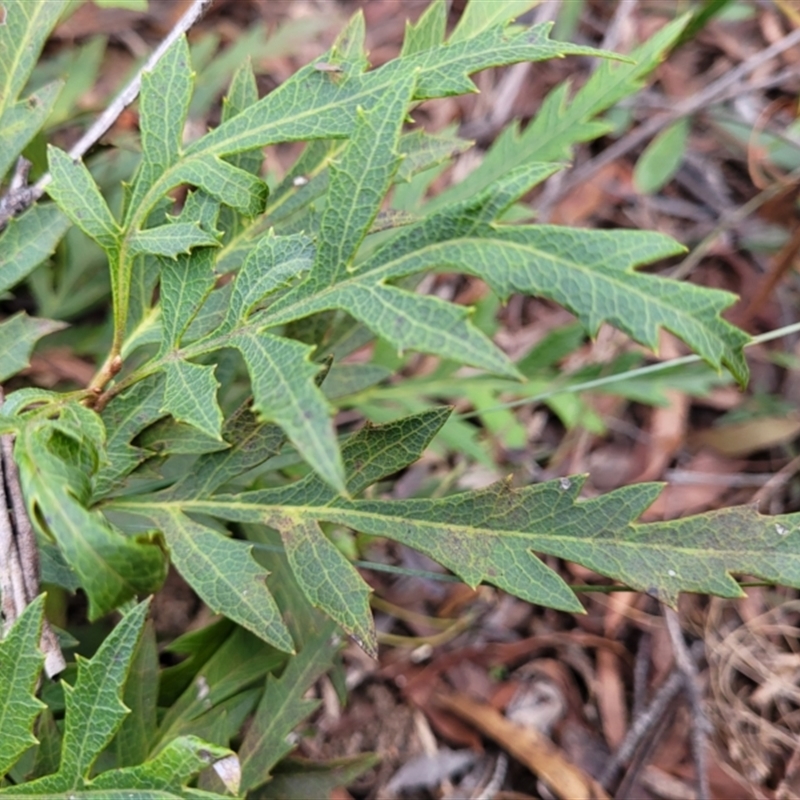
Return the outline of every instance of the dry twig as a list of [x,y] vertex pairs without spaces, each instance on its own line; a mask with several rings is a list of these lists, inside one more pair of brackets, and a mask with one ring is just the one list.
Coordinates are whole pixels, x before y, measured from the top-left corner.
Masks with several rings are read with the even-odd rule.
[[[17,469],[13,457],[13,437],[7,434],[0,436],[0,590],[2,594],[2,611],[4,619],[4,631],[8,630],[25,609],[39,594],[39,560],[37,542],[24,503]],[[40,646],[45,656],[45,671],[50,678],[64,670],[66,665],[56,637],[46,617],[43,626]],[[0,407],[3,402],[3,393],[0,387]]]

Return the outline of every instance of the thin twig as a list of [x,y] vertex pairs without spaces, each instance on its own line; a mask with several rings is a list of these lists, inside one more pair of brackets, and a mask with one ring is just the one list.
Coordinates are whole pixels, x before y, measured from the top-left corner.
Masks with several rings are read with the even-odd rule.
[[800,29],[796,29],[769,47],[755,54],[710,84],[706,88],[676,104],[670,112],[649,118],[646,122],[604,150],[599,155],[572,171],[564,181],[556,195],[546,198],[539,206],[539,218],[544,221],[551,207],[576,186],[585,184],[603,168],[640,145],[675,121],[698,112],[717,102],[733,87],[763,64],[800,43]]
[[689,275],[709,252],[718,238],[726,231],[735,228],[745,219],[769,201],[790,190],[800,181],[800,168],[797,168],[780,181],[772,184],[746,203],[732,210],[721,218],[714,228],[694,249],[689,256],[685,259],[670,273],[670,277],[677,280],[683,279]]
[[[152,70],[174,41],[189,30],[210,6],[213,0],[193,0],[190,6],[128,84],[72,148],[67,153],[74,160],[80,159],[111,127],[126,107],[135,100],[139,93],[143,74]],[[25,185],[9,189],[8,193],[0,200],[0,231],[10,219],[26,209],[42,196],[46,187],[51,182],[51,176],[48,171],[31,187]]]
[[[13,437],[7,434],[0,436],[0,590],[2,594],[3,629],[6,633],[24,610],[39,595],[39,554],[34,532],[25,507],[18,471],[13,458]],[[40,646],[45,658],[45,673],[51,678],[64,670],[66,664],[56,636],[48,620],[44,618]],[[5,399],[0,386],[0,407]]]
[[620,770],[630,759],[640,744],[657,725],[662,716],[668,711],[674,698],[679,694],[683,681],[683,676],[676,667],[670,674],[666,680],[661,686],[653,699],[640,715],[634,719],[623,741],[616,752],[611,758],[599,779],[600,784],[607,789],[614,783]]
[[676,667],[680,673],[691,711],[691,748],[696,771],[697,793],[698,800],[710,800],[711,796],[708,776],[707,759],[708,736],[710,725],[703,706],[703,700],[700,688],[696,664],[685,642],[677,612],[665,606],[665,620],[672,644]]

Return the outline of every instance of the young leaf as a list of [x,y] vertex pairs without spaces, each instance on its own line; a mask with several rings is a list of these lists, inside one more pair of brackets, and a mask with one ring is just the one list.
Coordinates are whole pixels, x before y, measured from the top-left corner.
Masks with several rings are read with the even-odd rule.
[[331,165],[331,179],[327,205],[322,217],[315,261],[310,279],[316,287],[328,286],[339,281],[350,270],[353,257],[369,229],[390,186],[401,160],[396,153],[401,128],[414,86],[414,73],[399,79],[370,111],[359,111],[355,130],[340,160]]
[[308,690],[331,666],[337,648],[330,646],[335,629],[334,624],[328,623],[303,648],[298,654],[290,659],[280,678],[269,677],[266,688],[251,725],[239,751],[242,767],[242,790],[251,791],[267,781],[274,766],[293,747],[286,739],[297,725],[313,711],[319,702],[303,699]]
[[143,74],[140,96],[140,123],[143,158],[137,173],[128,207],[126,223],[130,220],[131,214],[136,212],[144,196],[157,181],[161,174],[177,162],[182,150],[182,137],[191,97],[193,78],[188,47],[185,37],[179,37],[170,47],[151,71]]
[[218,247],[219,243],[216,237],[203,229],[197,224],[176,222],[137,232],[129,238],[129,246],[132,254],[150,254],[173,258],[183,253],[190,253],[193,248],[200,246]]
[[444,0],[433,0],[428,6],[420,17],[416,24],[407,21],[401,54],[401,57],[411,56],[439,45],[444,41],[446,31],[447,15],[447,6]]
[[76,225],[105,249],[112,261],[119,247],[121,230],[111,213],[94,180],[82,161],[70,158],[64,151],[51,145],[48,148],[48,160],[52,181],[47,188],[47,192],[58,204],[61,209]]
[[450,44],[471,38],[483,31],[513,19],[522,14],[536,4],[535,0],[506,0],[497,3],[469,2],[464,10],[457,26],[449,40]]
[[0,323],[0,381],[5,380],[28,366],[31,353],[38,339],[65,327],[65,323],[52,320],[41,319],[30,317],[24,312],[20,312]]
[[217,400],[217,390],[220,384],[214,376],[215,365],[204,366],[180,360],[170,360],[165,367],[166,381],[162,411],[169,413],[177,420],[188,423],[213,438],[221,440],[221,429],[223,416]]
[[145,602],[138,605],[127,614],[102,644],[93,657],[88,661],[78,656],[78,676],[74,687],[64,683],[66,709],[60,766],[57,773],[4,790],[0,790],[0,794],[43,795],[52,797],[60,793],[84,788],[93,764],[121,724],[128,711],[120,699],[132,659],[142,631],[149,604]]
[[293,652],[292,640],[265,582],[268,573],[251,558],[252,545],[225,537],[213,530],[192,520],[178,511],[170,509],[163,511],[156,509],[154,514],[147,514],[163,532],[175,567],[192,586],[214,612],[224,614],[278,649],[285,652]]
[[465,200],[481,192],[509,171],[532,161],[570,160],[574,144],[594,139],[609,131],[613,126],[595,117],[642,87],[646,78],[661,61],[680,36],[691,16],[684,15],[667,24],[631,54],[631,64],[604,59],[572,99],[568,100],[569,82],[562,83],[548,95],[534,118],[521,134],[517,124],[513,123],[500,133],[479,166],[462,181],[450,187],[428,202],[427,209],[442,208],[456,201]]
[[253,383],[254,407],[262,419],[273,421],[280,425],[308,463],[333,486],[340,491],[344,491],[344,475],[338,446],[329,414],[327,402],[313,380],[320,368],[309,361],[311,348],[299,342],[266,334],[243,331],[231,339],[230,343],[239,349],[245,360]]
[[0,776],[4,776],[22,754],[38,741],[31,733],[35,719],[46,706],[35,697],[36,685],[40,675],[44,657],[39,648],[44,607],[44,595],[40,595],[26,608],[5,636],[0,642],[0,729],[2,733],[0,740]]

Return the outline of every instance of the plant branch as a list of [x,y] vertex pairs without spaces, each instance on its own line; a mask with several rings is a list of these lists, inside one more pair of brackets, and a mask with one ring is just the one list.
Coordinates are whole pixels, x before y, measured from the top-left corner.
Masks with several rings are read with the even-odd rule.
[[[152,70],[174,41],[189,30],[205,12],[214,0],[194,0],[189,7],[128,84],[68,152],[69,156],[76,160],[80,159],[111,127],[126,107],[132,103],[139,94],[143,74]],[[41,197],[52,177],[48,171],[32,186],[27,186],[24,180],[21,185],[14,185],[13,180],[8,192],[0,201],[0,231],[10,219],[24,211]]]

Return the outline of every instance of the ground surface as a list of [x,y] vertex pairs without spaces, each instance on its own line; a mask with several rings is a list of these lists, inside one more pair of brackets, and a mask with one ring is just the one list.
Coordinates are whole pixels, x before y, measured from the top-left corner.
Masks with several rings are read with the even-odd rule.
[[[584,617],[538,609],[488,588],[473,593],[454,583],[388,576],[369,572],[383,647],[376,663],[351,646],[345,654],[350,700],[343,708],[330,681],[320,685],[323,709],[299,749],[308,758],[331,758],[374,750],[382,756],[381,764],[337,797],[548,797],[501,733],[486,735],[492,719],[459,719],[431,702],[435,690],[458,691],[478,698],[555,743],[554,753],[614,787],[616,797],[688,798],[696,796],[692,706],[683,687],[669,696],[660,713],[649,705],[673,674],[673,648],[662,610],[651,598],[633,593],[586,593]],[[799,283],[794,269],[800,244],[797,196],[800,138],[796,120],[800,75],[800,47],[764,61],[734,84],[724,100],[692,114],[686,151],[676,175],[657,193],[638,191],[633,172],[646,142],[634,142],[631,131],[701,93],[716,79],[753,60],[800,25],[798,5],[754,1],[727,4],[725,18],[712,20],[658,68],[654,81],[619,112],[620,133],[578,150],[575,177],[553,181],[529,201],[543,220],[576,226],[637,228],[667,232],[691,248],[703,247],[700,259],[682,265],[681,277],[742,295],[728,316],[754,334],[797,322]],[[583,395],[605,430],[567,429],[543,406],[518,410],[527,441],[514,449],[486,436],[495,467],[432,458],[404,476],[396,491],[411,494],[424,476],[457,468],[459,487],[476,487],[509,473],[527,481],[588,472],[588,496],[634,481],[663,480],[669,484],[648,518],[672,518],[733,504],[758,502],[767,513],[795,510],[800,503],[797,399],[800,375],[796,335],[749,351],[753,382],[745,394],[722,381],[694,399],[665,385],[668,403],[658,408],[607,394]],[[713,729],[705,767],[712,797],[800,797],[800,607],[794,592],[754,586],[740,603],[684,597],[679,614],[688,641],[699,641],[696,679]],[[215,35],[222,54],[260,24],[270,27],[270,47],[254,59],[262,93],[268,91],[327,46],[344,20],[361,5],[365,13],[372,62],[379,65],[399,52],[406,17],[417,17],[426,0],[378,0],[371,2],[220,0],[192,33],[193,42]],[[424,104],[414,116],[430,130],[453,124],[478,143],[445,177],[450,182],[469,172],[508,119],[529,120],[548,90],[569,77],[578,86],[594,66],[587,60],[565,60],[481,74],[478,95]],[[100,79],[80,100],[88,114],[101,106],[134,59],[164,35],[188,3],[152,0],[149,14],[85,7],[58,29],[49,49],[62,52],[100,34],[111,37]],[[688,4],[664,0],[566,0],[536,8],[537,19],[556,18],[563,38],[628,52]],[[548,303],[515,297],[500,313],[499,343],[511,352],[524,351],[570,317]],[[206,616],[190,591],[175,577],[157,602],[156,621],[166,640]],[[64,349],[39,353],[29,375],[42,386],[71,380],[84,385],[92,368],[76,354]],[[582,343],[560,367],[608,362],[633,348],[623,335],[604,329],[595,341]],[[486,293],[479,281],[443,278],[434,289],[469,305]],[[413,553],[393,549],[370,554],[410,568],[436,568]],[[636,725],[641,735],[611,781],[609,760]],[[121,117],[107,141],[120,143],[137,124],[132,112]],[[287,146],[270,154],[270,168],[285,171],[297,152]],[[596,578],[579,567],[557,564],[572,584],[592,583]],[[664,335],[660,358],[685,353],[677,341]],[[556,763],[555,795],[570,796],[564,770]],[[217,104],[197,126],[218,121]],[[462,4],[454,1],[450,17],[456,21]],[[614,144],[617,157],[603,155]]]

